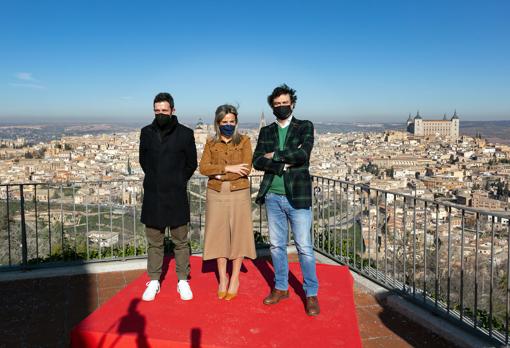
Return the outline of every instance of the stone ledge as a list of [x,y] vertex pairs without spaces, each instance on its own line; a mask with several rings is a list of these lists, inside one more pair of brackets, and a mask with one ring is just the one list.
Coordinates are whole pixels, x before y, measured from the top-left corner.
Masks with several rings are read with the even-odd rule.
[[386,307],[393,310],[419,325],[427,329],[451,343],[455,347],[481,348],[496,347],[503,347],[503,345],[497,345],[487,339],[480,337],[460,328],[446,320],[414,304],[397,294],[395,294],[364,277],[352,271],[351,272],[357,287],[374,296],[379,302],[384,303]]
[[92,274],[112,272],[126,271],[142,269],[146,268],[147,261],[145,257],[140,259],[134,259],[126,260],[94,262],[75,265],[63,266],[48,268],[40,268],[24,271],[12,271],[0,272],[0,282],[22,280],[68,276],[87,274]]
[[[89,274],[136,270],[141,269],[146,269],[147,261],[147,257],[141,257],[136,259],[118,260],[95,261],[79,264],[60,265],[53,267],[43,267],[26,270],[6,271],[0,273],[0,282],[7,281],[35,279],[36,278],[43,278]],[[270,257],[270,252],[268,248],[257,249],[257,257]],[[288,254],[296,254],[295,246],[288,246]],[[325,258],[329,264],[337,264]],[[201,253],[191,254],[194,256],[202,256]]]

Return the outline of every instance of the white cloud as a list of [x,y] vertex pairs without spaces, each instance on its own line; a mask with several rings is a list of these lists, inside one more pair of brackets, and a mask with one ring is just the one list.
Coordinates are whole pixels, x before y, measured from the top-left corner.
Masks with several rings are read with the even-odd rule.
[[24,72],[20,72],[16,74],[16,78],[23,81],[35,81],[35,80],[32,75],[32,73]]
[[39,85],[40,84],[30,83],[10,83],[9,85],[13,87],[31,88],[34,89],[45,89],[45,86]]
[[8,84],[12,87],[26,88],[37,89],[46,89],[46,87],[40,83],[40,81],[34,78],[32,73],[28,72],[19,72],[15,74],[15,76],[18,82],[10,83]]

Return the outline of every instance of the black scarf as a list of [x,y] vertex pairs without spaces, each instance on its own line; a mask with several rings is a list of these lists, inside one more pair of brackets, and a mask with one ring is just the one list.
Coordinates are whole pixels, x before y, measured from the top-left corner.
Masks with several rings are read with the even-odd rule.
[[155,118],[153,122],[154,123],[152,123],[154,127],[158,129],[162,138],[166,137],[174,131],[178,123],[177,115],[173,115],[169,117],[171,119],[169,123],[162,127],[159,126]]

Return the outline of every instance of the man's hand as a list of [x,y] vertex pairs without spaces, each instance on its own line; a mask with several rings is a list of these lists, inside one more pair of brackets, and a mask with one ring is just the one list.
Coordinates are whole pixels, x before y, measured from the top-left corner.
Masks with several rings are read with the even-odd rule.
[[271,153],[267,153],[263,156],[268,159],[273,159],[274,152],[269,152]]
[[228,172],[234,173],[243,176],[249,174],[248,164],[243,163],[243,164],[232,165],[228,165],[225,167],[225,171]]

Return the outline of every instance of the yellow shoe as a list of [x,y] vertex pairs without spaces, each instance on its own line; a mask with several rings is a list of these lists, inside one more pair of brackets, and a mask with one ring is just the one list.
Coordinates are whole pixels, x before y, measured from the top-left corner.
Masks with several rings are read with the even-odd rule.
[[220,300],[225,298],[227,296],[227,292],[225,291],[219,291],[217,292],[218,298],[219,300],[220,298]]
[[232,300],[233,299],[237,296],[237,293],[228,293],[228,291],[224,299],[228,301]]

